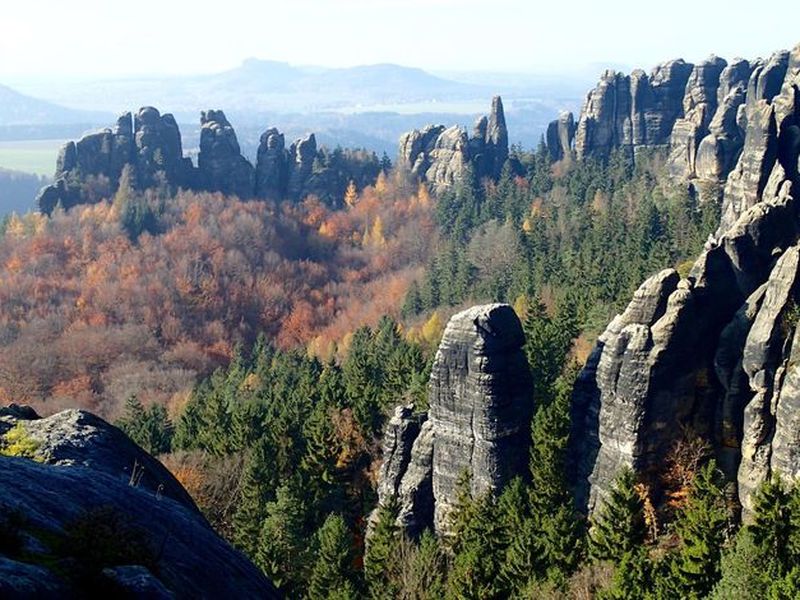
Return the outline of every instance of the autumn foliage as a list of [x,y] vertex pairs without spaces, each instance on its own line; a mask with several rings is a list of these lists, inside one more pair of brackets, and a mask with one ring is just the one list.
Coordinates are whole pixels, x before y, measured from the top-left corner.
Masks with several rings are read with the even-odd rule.
[[281,349],[303,347],[325,359],[335,354],[348,333],[363,324],[375,324],[382,314],[396,315],[411,281],[418,278],[437,238],[426,191],[409,189],[400,182],[382,177],[379,186],[349,192],[345,210],[334,211],[312,197],[297,205],[244,202],[212,194],[179,193],[173,198],[140,197],[156,215],[155,231],[134,236],[124,227],[123,207],[110,201],[57,212],[50,218],[32,214],[10,219],[0,243],[0,398],[33,405],[48,414],[66,406],[81,406],[114,418],[125,400],[134,392],[143,403],[166,402],[173,413],[197,378],[228,362],[237,345],[250,345],[262,331]]

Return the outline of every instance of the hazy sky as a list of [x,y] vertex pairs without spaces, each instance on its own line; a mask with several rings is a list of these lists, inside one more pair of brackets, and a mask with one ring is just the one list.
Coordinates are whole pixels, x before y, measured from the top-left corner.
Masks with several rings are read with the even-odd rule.
[[790,47],[800,42],[798,0],[769,0],[762,15],[752,1],[675,0],[653,3],[637,0],[575,0],[538,2],[534,0],[248,0],[205,1],[141,0],[122,2],[115,0],[3,0],[0,12],[0,77],[60,76],[202,73],[232,68],[248,56],[294,63],[337,66],[390,62],[436,70],[540,71],[574,67],[591,63],[626,64],[648,68],[658,61],[679,56],[694,62],[714,52],[723,57],[764,55],[776,49]]

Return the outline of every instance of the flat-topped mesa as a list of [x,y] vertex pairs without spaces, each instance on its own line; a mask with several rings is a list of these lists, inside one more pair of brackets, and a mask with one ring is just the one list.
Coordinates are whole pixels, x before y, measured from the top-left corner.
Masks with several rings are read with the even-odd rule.
[[452,317],[446,328],[433,365],[429,387],[430,409],[427,415],[414,415],[411,407],[399,407],[388,424],[383,446],[384,460],[378,487],[380,503],[385,504],[392,495],[396,496],[400,506],[399,524],[411,535],[418,535],[424,528],[433,526],[438,534],[447,534],[450,527],[450,515],[458,499],[460,480],[466,475],[473,496],[499,492],[514,476],[527,474],[530,421],[533,409],[532,379],[523,349],[524,335],[519,320],[511,307],[503,303],[472,307]]
[[[738,143],[743,150],[725,184],[721,224],[684,280],[672,268],[651,277],[640,287],[625,312],[615,318],[600,337],[575,389],[571,443],[578,507],[591,511],[608,493],[619,470],[627,465],[649,484],[656,503],[664,491],[662,477],[670,451],[680,442],[696,436],[708,443],[728,481],[736,486],[736,497],[746,515],[752,509],[753,495],[760,483],[776,473],[792,479],[800,476],[800,402],[800,336],[796,311],[800,297],[800,45],[789,54],[783,51],[753,65],[739,60],[721,70],[715,115],[708,124],[709,133],[701,142],[697,165],[703,164],[703,145],[716,144],[716,157],[731,164],[724,154]],[[711,103],[709,86],[692,98],[705,98],[693,108]],[[725,177],[718,166],[713,176]],[[746,99],[743,83],[748,76]]]
[[437,192],[444,191],[463,179],[471,169],[475,177],[498,179],[509,156],[508,135],[502,99],[497,95],[492,101],[490,114],[477,120],[471,138],[462,127],[454,126],[447,128],[441,125],[430,125],[420,130],[414,130],[401,136],[399,143],[398,164],[414,176],[431,184]]

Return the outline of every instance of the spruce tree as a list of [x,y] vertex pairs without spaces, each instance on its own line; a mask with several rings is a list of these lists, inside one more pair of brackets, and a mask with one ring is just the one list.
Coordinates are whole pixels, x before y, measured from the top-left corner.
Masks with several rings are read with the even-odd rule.
[[417,600],[441,600],[445,595],[445,576],[447,565],[446,558],[434,534],[429,530],[425,530],[420,538],[418,546],[413,558],[409,575],[409,589],[404,590],[405,596]]
[[304,533],[305,507],[298,492],[291,483],[277,488],[275,501],[268,503],[266,509],[266,518],[261,529],[255,562],[276,585],[288,592],[292,591],[298,582],[302,580],[305,570],[307,545]]
[[598,560],[611,560],[618,563],[626,553],[631,552],[644,542],[647,532],[644,514],[644,502],[635,489],[635,477],[632,470],[626,466],[618,475],[611,491],[592,522],[589,534],[589,550],[592,557]]
[[273,451],[267,437],[259,440],[249,452],[246,462],[242,479],[240,500],[233,518],[233,540],[236,545],[251,558],[255,558],[259,546],[261,529],[267,516],[267,504],[273,492],[277,475],[274,463]]
[[369,593],[371,598],[394,598],[397,593],[396,582],[392,581],[391,572],[398,543],[401,535],[400,530],[396,523],[399,507],[396,497],[392,496],[388,501],[378,507],[377,520],[375,527],[368,538],[364,560],[364,572]]
[[789,495],[782,480],[777,476],[765,481],[756,493],[754,504],[754,512],[752,522],[747,526],[757,547],[767,556],[773,557],[774,575],[781,576],[786,572],[789,565],[789,555],[788,550],[792,524],[789,506]]
[[724,493],[722,475],[717,468],[715,461],[710,460],[695,476],[690,489],[687,504],[679,514],[674,528],[681,541],[681,547],[672,563],[672,573],[676,591],[684,596],[703,597],[708,594],[719,579],[721,550],[726,541],[729,520]]
[[353,542],[344,519],[340,515],[330,514],[316,533],[314,543],[316,558],[309,579],[307,596],[309,600],[354,599],[357,597],[355,583],[355,572],[353,568]]

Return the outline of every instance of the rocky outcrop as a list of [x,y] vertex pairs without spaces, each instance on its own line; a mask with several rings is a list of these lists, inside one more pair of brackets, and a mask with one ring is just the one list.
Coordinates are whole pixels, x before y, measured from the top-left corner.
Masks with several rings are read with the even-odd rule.
[[446,328],[433,365],[429,389],[430,409],[426,415],[414,415],[411,407],[399,407],[388,424],[383,447],[384,460],[379,479],[379,502],[384,503],[395,495],[401,508],[398,522],[413,536],[432,525],[438,533],[448,533],[450,513],[457,500],[459,482],[464,475],[468,476],[472,496],[498,492],[512,477],[526,473],[531,417],[533,408],[531,376],[523,350],[524,336],[519,320],[510,305],[494,304],[470,308],[452,317]]
[[[181,188],[235,195],[242,199],[294,200],[299,201],[312,194],[334,206],[340,204],[348,183],[352,180],[360,189],[375,182],[380,170],[378,158],[363,151],[318,149],[314,133],[300,139],[286,149],[284,135],[272,127],[262,134],[255,167],[242,155],[235,131],[221,110],[211,110],[202,112],[200,143],[197,168],[183,153],[180,130],[172,114],[161,115],[154,107],[144,107],[133,118],[129,112],[122,115],[114,128],[87,135],[77,142],[69,142],[59,152],[54,183],[40,190],[36,205],[48,215],[59,205],[65,208],[109,198],[116,192],[124,169],[130,166],[132,177],[130,183],[139,190],[157,187],[171,191]],[[495,125],[487,129],[487,138],[492,144],[503,139],[501,131],[502,109],[500,105]],[[444,153],[444,149],[432,154],[438,156]],[[490,156],[497,161],[498,151]]]
[[285,196],[287,187],[287,177],[288,169],[284,135],[274,128],[270,128],[261,135],[257,156],[256,173],[256,184],[255,193],[257,197],[273,200],[279,200]]
[[316,138],[314,134],[310,134],[304,138],[298,139],[290,148],[288,155],[288,185],[286,193],[290,199],[297,200],[302,199],[307,184],[312,174],[315,159],[317,155],[317,149]]
[[228,195],[235,195],[245,199],[253,195],[255,187],[255,172],[252,165],[241,154],[240,148],[235,132],[222,111],[210,110],[201,113],[201,126],[200,149],[198,157],[198,169],[202,188],[211,191],[218,191]]
[[471,137],[459,126],[448,127],[431,125],[421,130],[414,130],[405,134],[400,138],[398,164],[414,176],[429,183],[438,191],[446,190],[463,179],[471,169],[474,176],[480,179],[486,177],[497,180],[509,156],[508,135],[502,99],[498,96],[493,98],[490,114],[477,120]]
[[552,121],[548,126],[546,136],[546,142],[551,161],[556,162],[572,155],[573,144],[574,140],[576,127],[572,112],[562,112],[557,120]]
[[671,131],[669,165],[672,173],[678,176],[690,177],[695,176],[697,153],[700,142],[709,132],[709,125],[718,108],[718,94],[722,72],[727,66],[726,60],[713,56],[704,62],[694,66],[686,86],[683,101],[683,116],[677,119]]
[[49,213],[60,203],[64,209],[86,201],[86,193],[82,188],[90,177],[106,179],[110,191],[115,190],[123,169],[128,165],[132,168],[140,187],[147,187],[160,183],[158,173],[162,173],[164,181],[176,186],[186,186],[191,178],[191,162],[183,158],[180,133],[172,115],[162,115],[153,107],[143,107],[133,118],[130,113],[121,114],[114,128],[87,135],[76,143],[70,141],[61,150],[58,157],[54,184],[43,189],[37,201],[38,205],[43,212]]
[[[36,445],[36,459],[0,457],[0,516],[13,515],[12,524],[18,543],[5,545],[0,555],[0,597],[68,598],[93,597],[177,598],[246,597],[279,598],[277,591],[248,560],[219,537],[207,523],[176,480],[166,470],[112,426],[84,411],[69,411],[39,420],[12,410],[0,411],[0,440],[11,426],[22,427]],[[86,558],[71,541],[76,522],[92,523],[91,519],[104,519],[96,524],[120,533],[120,549],[100,547],[105,564]],[[133,465],[143,466],[145,475],[135,481],[130,478]],[[92,544],[116,544],[114,535],[102,535]],[[114,562],[139,559],[143,564]],[[130,548],[130,539],[137,540],[135,549]]]
[[633,157],[642,148],[664,148],[668,146],[673,126],[683,111],[683,100],[686,88],[693,66],[681,60],[673,60],[658,66],[648,75],[638,69],[629,76],[613,71],[606,71],[595,89],[589,92],[585,100],[578,123],[575,138],[576,157],[581,160],[591,156],[607,158],[614,149],[620,148]]
[[[718,233],[711,238],[686,279],[681,279],[674,270],[666,270],[644,282],[625,311],[614,319],[601,336],[575,388],[571,439],[578,506],[591,511],[608,491],[618,470],[628,465],[649,483],[657,500],[666,456],[684,437],[701,437],[712,447],[745,512],[751,508],[753,492],[762,481],[777,471],[788,477],[800,476],[800,439],[797,435],[796,388],[799,376],[793,359],[798,328],[800,229],[797,196],[800,191],[800,45],[791,54],[781,53],[753,67],[745,94],[742,81],[751,68],[739,60],[721,71],[715,115],[698,149],[696,176],[709,164],[708,178],[724,178],[731,152],[741,143],[741,155],[724,185],[723,213]],[[683,106],[700,109],[687,118],[700,127],[706,120],[704,104],[711,106],[710,85],[699,85],[717,76],[694,72],[697,92]],[[703,146],[717,146],[704,163]]]
[[32,410],[13,406],[0,409],[0,437],[19,424],[37,445],[37,459],[46,464],[65,466],[81,466],[136,482],[137,486],[173,499],[192,510],[198,511],[190,496],[163,465],[144,451],[119,430],[93,414],[82,410],[66,410],[46,418],[40,418]]

